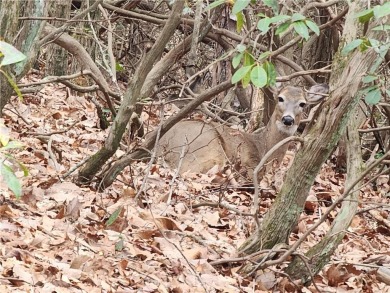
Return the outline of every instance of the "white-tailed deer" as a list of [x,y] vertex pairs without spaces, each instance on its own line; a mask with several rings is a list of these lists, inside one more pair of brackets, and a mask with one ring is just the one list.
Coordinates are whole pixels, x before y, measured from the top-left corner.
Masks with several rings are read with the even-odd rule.
[[[302,88],[287,86],[280,90],[277,95],[277,104],[268,124],[257,133],[250,134],[241,132],[214,122],[209,123],[198,120],[187,120],[179,122],[166,133],[160,140],[158,154],[163,156],[166,162],[173,168],[177,168],[182,159],[180,173],[188,171],[200,173],[205,173],[216,165],[222,167],[230,163],[236,164],[243,168],[252,176],[254,169],[266,153],[277,143],[287,137],[294,135],[300,122],[302,113],[306,104],[314,104],[320,102],[328,91],[327,85],[315,85],[310,89],[308,95]],[[287,145],[275,152],[269,159],[281,161],[288,147]]]

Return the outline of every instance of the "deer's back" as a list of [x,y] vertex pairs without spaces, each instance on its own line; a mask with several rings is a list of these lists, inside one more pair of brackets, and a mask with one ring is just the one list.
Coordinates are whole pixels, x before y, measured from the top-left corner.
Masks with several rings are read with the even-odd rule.
[[[181,160],[181,173],[188,171],[203,173],[206,172],[216,165],[223,166],[226,162],[223,148],[222,148],[218,133],[213,125],[202,121],[190,120],[186,120],[178,123],[174,126],[163,136],[159,142],[159,147],[158,154],[163,156],[165,161],[173,168],[177,168]],[[183,159],[180,158],[184,155]]]
[[[173,168],[177,168],[181,159],[182,163],[181,168],[181,173],[188,171],[204,173],[216,165],[222,167],[229,163],[248,169],[249,173],[253,170],[260,160],[261,156],[252,136],[234,129],[215,123],[207,123],[202,121],[192,120],[186,120],[178,123],[167,132],[160,140],[158,154],[163,156],[166,162]],[[183,159],[179,158],[184,155]]]

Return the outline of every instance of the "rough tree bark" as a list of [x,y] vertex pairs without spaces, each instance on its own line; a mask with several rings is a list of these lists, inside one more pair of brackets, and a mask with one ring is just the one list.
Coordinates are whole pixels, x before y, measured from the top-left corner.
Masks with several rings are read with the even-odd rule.
[[[327,263],[342,240],[358,208],[358,201],[361,183],[354,186],[356,191],[350,194],[343,203],[341,208],[330,229],[321,241],[310,249],[305,255],[307,258],[307,263],[310,267],[311,273],[309,272],[305,263],[303,263],[301,258],[295,257],[288,267],[286,271],[291,277],[295,279],[300,278],[304,284],[308,283],[311,279],[311,275],[316,275]],[[349,119],[346,131],[347,163],[347,178],[345,184],[347,188],[360,177],[363,171],[364,167],[362,156],[360,140],[358,128],[365,117],[358,107],[355,112],[354,119]]]
[[[28,57],[23,61],[6,68],[7,73],[14,77],[16,82],[20,80],[28,71],[37,58],[39,48],[38,41],[43,25],[42,21],[36,20],[25,20],[22,24],[18,23],[18,17],[22,16],[37,17],[46,16],[47,10],[44,3],[38,0],[20,1],[8,0],[0,1],[0,35],[8,42],[13,45]],[[13,93],[13,89],[3,75],[0,73],[0,88],[1,92],[0,99],[0,114],[6,104],[7,104]]]
[[[147,76],[142,87],[140,96],[145,97],[149,96],[153,90],[154,87],[166,72],[191,49],[191,42],[193,38],[191,34],[173,48],[160,60],[155,64]],[[141,149],[136,150],[130,154],[121,158],[112,165],[109,169],[104,172],[100,185],[101,190],[110,186],[120,172],[134,160],[139,160],[147,157],[150,155],[144,150],[149,150],[153,148],[156,137],[155,133],[150,135],[146,141],[142,144]],[[164,123],[160,136],[164,133],[178,121],[190,113],[202,103],[198,101],[203,101],[208,100],[215,95],[233,86],[234,85],[222,83],[198,96],[194,102],[189,104],[176,115]],[[212,11],[211,19],[205,19],[200,26],[200,31],[197,38],[198,42],[202,41],[210,30],[213,24],[219,17],[221,7],[218,7]],[[112,9],[109,5],[108,8]]]
[[151,49],[142,59],[123,98],[123,100],[117,115],[111,127],[110,132],[103,147],[95,154],[91,156],[84,167],[80,172],[78,176],[78,183],[85,183],[89,182],[105,163],[115,152],[119,146],[119,144],[131,116],[134,111],[136,103],[141,97],[140,93],[146,77],[152,68],[156,60],[160,58],[168,41],[175,31],[176,28],[180,21],[180,17],[184,6],[184,1],[176,1],[173,6],[169,19],[166,23],[158,39]]
[[[67,51],[53,44],[49,44],[45,54],[46,64],[45,70],[46,75],[50,75],[59,76],[67,74],[68,66],[68,55]],[[64,0],[62,1],[52,0],[47,2],[48,4],[48,11],[49,17],[67,19],[69,19],[70,14],[71,10],[71,0]],[[64,21],[53,21],[51,25],[57,26],[61,25]]]
[[[250,254],[262,249],[274,247],[277,243],[287,243],[289,235],[297,223],[310,189],[322,165],[330,155],[345,129],[348,120],[359,100],[361,95],[357,95],[362,77],[366,74],[376,57],[376,53],[372,48],[363,53],[357,50],[347,56],[337,55],[333,63],[330,87],[330,98],[321,106],[321,111],[308,127],[311,127],[304,139],[304,143],[288,172],[282,188],[270,210],[265,216],[262,224],[243,244],[239,249],[240,254]],[[365,9],[367,1],[356,1],[351,3],[347,18],[350,20],[346,23],[355,23],[355,27],[362,27],[354,16],[356,12]],[[351,37],[347,39],[357,38],[358,33],[353,26],[348,25],[343,32]],[[371,32],[370,37],[379,39],[385,35],[381,32]],[[246,273],[252,268],[248,267],[242,273]]]

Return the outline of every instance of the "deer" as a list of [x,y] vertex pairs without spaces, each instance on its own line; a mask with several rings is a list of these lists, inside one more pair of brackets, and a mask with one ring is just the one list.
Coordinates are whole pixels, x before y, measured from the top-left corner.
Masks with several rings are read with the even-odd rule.
[[[245,171],[247,176],[252,176],[253,171],[267,152],[276,144],[286,138],[295,134],[301,120],[302,114],[306,106],[320,103],[328,91],[328,86],[324,84],[313,85],[307,93],[302,87],[286,86],[276,92],[276,106],[267,125],[260,130],[253,133],[246,133],[215,122],[205,122],[201,120],[183,120],[179,122],[163,135],[159,142],[157,154],[164,157],[165,162],[172,168],[176,168],[181,165],[179,173],[183,174],[188,171],[195,173],[205,173],[217,165],[220,169],[230,164],[236,165],[240,172]],[[280,163],[288,149],[288,145],[284,145],[271,155],[267,162],[274,160]]]

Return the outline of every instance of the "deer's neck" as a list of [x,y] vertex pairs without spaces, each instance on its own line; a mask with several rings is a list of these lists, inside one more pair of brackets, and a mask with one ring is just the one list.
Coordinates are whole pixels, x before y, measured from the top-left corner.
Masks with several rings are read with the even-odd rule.
[[[269,122],[266,126],[260,133],[256,134],[256,139],[255,139],[261,158],[273,147],[279,142],[284,139],[294,134],[296,130],[296,126],[288,131],[279,126],[276,120],[275,116],[272,116]],[[283,158],[288,148],[288,143],[274,152],[270,159],[277,159],[280,163]]]

